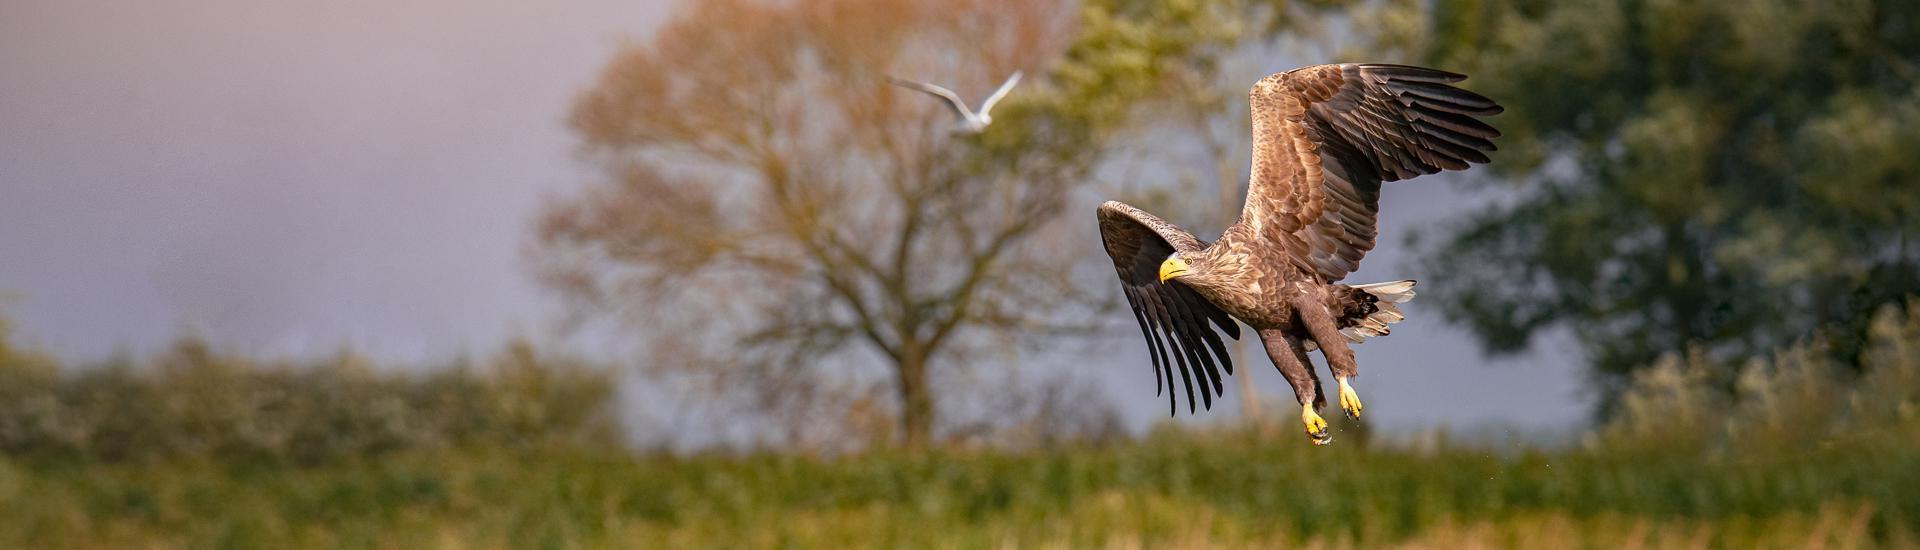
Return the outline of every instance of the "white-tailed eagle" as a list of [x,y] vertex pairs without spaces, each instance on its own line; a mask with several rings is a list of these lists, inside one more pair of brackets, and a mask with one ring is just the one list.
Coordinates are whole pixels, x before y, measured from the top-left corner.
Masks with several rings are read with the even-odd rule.
[[1140,328],[1148,341],[1155,377],[1177,412],[1176,371],[1193,412],[1196,384],[1207,407],[1223,390],[1220,371],[1233,372],[1221,334],[1239,338],[1238,320],[1255,329],[1274,364],[1294,389],[1307,433],[1317,445],[1330,441],[1325,420],[1315,412],[1326,404],[1307,352],[1320,350],[1338,382],[1341,407],[1356,420],[1363,407],[1349,381],[1358,371],[1350,344],[1389,333],[1386,325],[1403,319],[1396,304],[1412,298],[1413,280],[1354,286],[1339,284],[1374,246],[1381,183],[1486,163],[1499,131],[1476,118],[1498,114],[1503,108],[1485,97],[1451,86],[1465,76],[1433,69],[1385,64],[1340,64],[1305,67],[1263,78],[1250,91],[1254,159],[1242,218],[1211,245],[1145,211],[1111,200],[1098,207],[1101,235]]

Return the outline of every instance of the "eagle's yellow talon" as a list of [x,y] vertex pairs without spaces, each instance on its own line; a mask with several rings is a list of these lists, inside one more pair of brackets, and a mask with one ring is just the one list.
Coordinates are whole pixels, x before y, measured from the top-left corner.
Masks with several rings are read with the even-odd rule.
[[1347,378],[1341,378],[1339,381],[1339,400],[1342,408],[1345,412],[1349,419],[1358,420],[1363,409],[1362,403],[1358,396],[1349,383]]
[[1327,430],[1328,423],[1314,411],[1311,404],[1305,404],[1303,408],[1301,417],[1311,441],[1316,445],[1324,445],[1331,442],[1331,438]]

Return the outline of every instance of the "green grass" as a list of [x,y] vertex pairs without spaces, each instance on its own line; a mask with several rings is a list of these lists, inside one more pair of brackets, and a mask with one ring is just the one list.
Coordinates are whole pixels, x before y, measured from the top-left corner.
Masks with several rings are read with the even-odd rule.
[[205,547],[468,546],[554,547],[662,546],[912,546],[995,547],[1006,545],[1129,546],[1430,543],[1442,546],[1475,543],[1610,547],[1622,543],[1800,546],[1823,537],[1842,543],[1906,545],[1920,524],[1920,456],[1912,446],[1832,446],[1792,455],[1711,459],[1683,456],[1622,458],[1575,450],[1498,456],[1472,447],[1425,452],[1310,447],[1295,438],[1271,440],[1240,432],[1168,433],[1125,445],[1024,454],[946,452],[923,455],[878,454],[833,460],[778,455],[684,458],[634,456],[613,450],[401,453],[381,459],[310,466],[175,460],[112,464],[14,460],[0,466],[0,547],[120,547],[152,545]]
[[76,371],[0,344],[0,548],[681,547],[1434,547],[1915,547],[1920,529],[1920,307],[1879,315],[1859,372],[1803,347],[1731,368],[1697,355],[1666,359],[1635,376],[1616,415],[1575,444],[1553,449],[1439,442],[1415,446],[1348,436],[1329,448],[1313,448],[1297,433],[1167,429],[1138,440],[1017,452],[949,449],[917,454],[882,451],[826,459],[779,452],[677,456],[633,452],[618,443],[609,375],[515,345],[476,366],[419,373],[364,368],[349,356],[302,366],[223,356],[189,342],[142,365]]

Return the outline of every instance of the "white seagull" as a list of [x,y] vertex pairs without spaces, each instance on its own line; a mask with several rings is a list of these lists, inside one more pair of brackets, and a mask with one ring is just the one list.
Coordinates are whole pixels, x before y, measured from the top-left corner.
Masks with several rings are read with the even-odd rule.
[[1020,71],[1016,71],[994,92],[982,102],[977,112],[972,110],[951,90],[931,84],[892,77],[888,77],[888,81],[892,84],[916,90],[944,99],[957,116],[960,127],[955,131],[971,134],[981,133],[993,121],[989,113],[994,105],[1010,92],[1023,75]]

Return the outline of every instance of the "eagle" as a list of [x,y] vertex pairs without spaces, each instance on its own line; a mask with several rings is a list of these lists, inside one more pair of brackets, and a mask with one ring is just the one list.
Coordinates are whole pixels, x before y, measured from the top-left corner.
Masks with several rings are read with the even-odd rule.
[[1319,350],[1337,382],[1341,407],[1350,419],[1358,420],[1363,406],[1350,381],[1359,371],[1350,344],[1390,333],[1387,325],[1404,319],[1398,304],[1413,298],[1414,280],[1351,286],[1340,283],[1375,245],[1381,183],[1487,163],[1499,131],[1477,118],[1496,115],[1504,109],[1488,98],[1450,85],[1467,78],[1460,74],[1415,66],[1352,63],[1310,66],[1268,76],[1255,84],[1249,93],[1253,146],[1249,187],[1240,218],[1210,244],[1150,213],[1114,200],[1100,204],[1097,212],[1102,239],[1148,347],[1157,387],[1169,397],[1170,413],[1177,414],[1176,371],[1193,414],[1196,391],[1208,408],[1223,391],[1221,371],[1232,374],[1232,364],[1220,334],[1239,339],[1241,322],[1252,328],[1295,393],[1308,438],[1318,446],[1332,441],[1325,420],[1317,413],[1326,403],[1308,352]]

